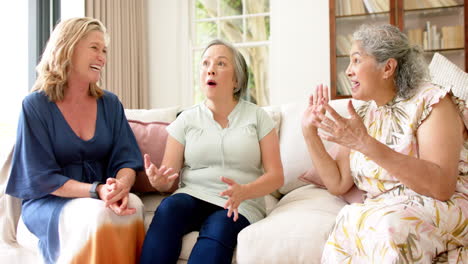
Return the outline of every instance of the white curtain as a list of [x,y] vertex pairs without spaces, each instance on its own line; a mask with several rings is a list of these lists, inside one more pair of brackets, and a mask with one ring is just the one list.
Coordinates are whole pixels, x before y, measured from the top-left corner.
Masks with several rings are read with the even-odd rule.
[[85,15],[89,17],[93,17],[101,20],[106,27],[110,37],[110,41],[107,56],[107,63],[101,81],[101,87],[118,95],[125,108],[148,108],[148,58],[146,0],[86,0],[85,5]]

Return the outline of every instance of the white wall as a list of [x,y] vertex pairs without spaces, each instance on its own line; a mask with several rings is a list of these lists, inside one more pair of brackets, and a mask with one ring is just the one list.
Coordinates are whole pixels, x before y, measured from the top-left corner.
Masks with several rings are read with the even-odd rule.
[[190,76],[191,66],[189,39],[189,0],[148,0],[148,27],[149,67],[150,107],[154,108],[167,107],[177,105],[183,105],[187,106],[192,104],[192,92]]
[[83,0],[61,0],[61,20],[64,20],[69,18],[78,17],[84,17],[85,15],[85,1]]
[[270,105],[276,105],[296,101],[302,101],[307,100],[308,96],[317,84],[322,83],[329,84],[330,80],[329,37],[329,8],[328,1],[324,0],[290,0],[286,1],[282,0],[271,0],[272,15],[271,22],[271,39],[272,41],[270,65]]
[[0,17],[0,21],[3,39],[0,42],[0,57],[3,61],[0,65],[0,71],[2,83],[1,87],[2,95],[0,98],[0,124],[13,121],[16,127],[16,121],[21,105],[22,98],[27,94],[29,89],[28,84],[28,5],[28,1],[0,1],[0,10],[4,11]]
[[28,92],[28,1],[0,1],[0,10],[4,11],[0,17],[0,23],[3,37],[0,43],[0,57],[3,61],[0,65],[0,78],[2,82],[0,89],[2,96],[0,96],[0,162],[2,162],[7,155],[14,141],[17,122],[21,108],[21,102],[23,98]]
[[[272,45],[271,49],[270,92],[271,104],[275,105],[295,101],[306,100],[316,84],[323,83],[329,84],[330,75],[329,68],[329,9],[327,0],[271,0],[271,33]],[[190,48],[188,41],[189,36],[189,5],[191,1],[185,0],[150,0],[148,8],[149,32],[150,108],[166,107],[176,105],[191,105],[192,92],[190,76],[191,69]]]

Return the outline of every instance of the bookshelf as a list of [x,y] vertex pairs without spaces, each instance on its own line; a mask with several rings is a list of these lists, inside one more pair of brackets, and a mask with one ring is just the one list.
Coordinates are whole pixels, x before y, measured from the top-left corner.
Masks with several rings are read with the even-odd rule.
[[427,61],[430,62],[435,51],[439,52],[457,65],[457,66],[466,71],[468,66],[466,48],[468,39],[466,35],[467,20],[465,16],[468,7],[464,5],[464,0],[399,0],[397,11],[400,14],[398,24],[399,28],[406,33],[411,43],[422,47]]
[[389,23],[397,26],[408,35],[411,42],[424,48],[426,60],[430,61],[434,52],[440,52],[460,67],[466,71],[468,64],[466,47],[468,42],[466,32],[468,24],[465,15],[467,8],[464,4],[464,0],[329,0],[330,32],[330,80],[331,99],[350,98],[350,83],[345,73],[349,60],[348,54],[351,43],[351,35],[362,23]]

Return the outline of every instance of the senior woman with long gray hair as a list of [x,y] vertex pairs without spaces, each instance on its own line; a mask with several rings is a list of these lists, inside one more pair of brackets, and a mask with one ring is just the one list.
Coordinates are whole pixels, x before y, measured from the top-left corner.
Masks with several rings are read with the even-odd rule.
[[192,231],[199,231],[199,236],[189,258],[188,263],[231,263],[238,233],[247,226],[263,218],[266,214],[263,197],[283,185],[283,172],[280,158],[278,137],[275,131],[273,122],[266,112],[258,106],[241,99],[247,88],[248,78],[247,66],[241,53],[229,43],[219,40],[214,40],[208,44],[202,55],[200,75],[201,89],[206,97],[205,101],[183,112],[179,116],[167,129],[169,134],[162,165],[159,169],[151,162],[149,156],[145,154],[145,166],[151,185],[159,191],[167,191],[176,190],[174,194],[164,199],[157,209],[144,241],[141,263],[176,263],[180,255],[183,236]]
[[[350,53],[350,63],[346,72],[352,83],[352,98],[367,101],[355,111],[351,99],[348,105],[349,118],[341,117],[328,103],[328,90],[326,86],[318,85],[316,96],[311,96],[309,106],[303,116],[302,127],[311,158],[329,192],[336,195],[343,194],[354,185],[367,193],[363,204],[351,204],[344,207],[337,217],[335,226],[326,243],[322,257],[322,263],[431,263],[444,260],[450,263],[467,263],[468,227],[468,178],[468,136],[462,114],[465,109],[465,102],[454,96],[449,89],[437,86],[427,82],[427,69],[420,49],[409,44],[406,36],[396,27],[389,25],[363,25],[353,34],[354,40]],[[340,150],[335,160],[328,155],[321,140],[327,140],[339,144]]]

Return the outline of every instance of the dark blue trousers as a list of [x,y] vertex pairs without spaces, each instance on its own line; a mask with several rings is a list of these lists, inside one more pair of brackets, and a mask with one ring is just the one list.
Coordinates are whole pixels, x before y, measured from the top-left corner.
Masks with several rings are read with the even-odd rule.
[[193,197],[187,194],[180,193],[165,198],[157,209],[144,241],[140,264],[154,263],[169,264],[176,263],[179,257],[182,246],[182,239],[184,235],[192,231],[199,231],[199,236],[187,262],[191,264],[201,263],[205,264],[210,263],[231,263],[233,253],[237,243],[237,235],[244,228],[251,223],[241,214],[235,223],[232,218],[227,218],[227,210],[221,207]]

